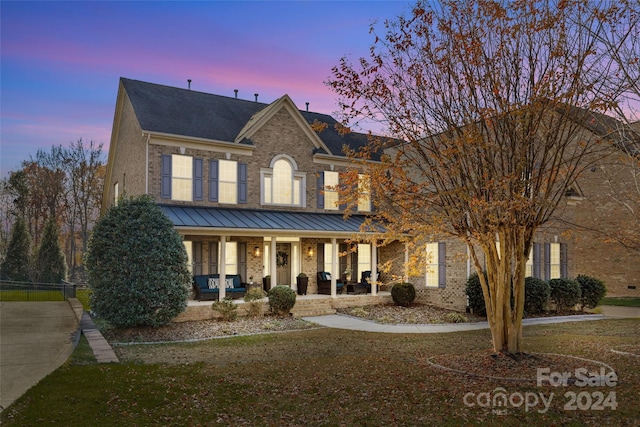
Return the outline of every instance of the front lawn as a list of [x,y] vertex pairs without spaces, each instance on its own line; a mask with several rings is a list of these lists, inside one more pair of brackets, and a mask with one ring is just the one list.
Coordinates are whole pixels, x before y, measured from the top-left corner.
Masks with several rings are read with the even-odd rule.
[[[640,388],[640,372],[638,365],[640,350],[640,319],[624,319],[524,327],[525,347],[528,352],[567,354],[588,359],[596,358],[612,367],[620,380],[613,386],[579,387],[575,385],[554,387],[461,375],[432,367],[426,360],[432,356],[480,352],[490,346],[489,330],[441,334],[389,334],[356,332],[323,328],[305,331],[208,340],[199,343],[120,346],[116,348],[123,364],[87,365],[83,356],[78,364],[68,363],[44,379],[0,415],[3,426],[52,425],[138,425],[328,426],[485,425],[605,425],[636,426],[640,415],[637,399]],[[481,406],[480,396],[501,393],[502,388],[512,400],[507,407]],[[542,405],[526,408],[518,396],[533,397],[542,393],[547,400],[554,394],[546,412]],[[608,406],[602,411],[593,406],[601,394],[617,404],[615,410]],[[580,409],[574,409],[571,393],[579,399]]]
[[600,301],[599,305],[621,306],[632,307],[640,307],[640,298],[636,297],[605,297]]

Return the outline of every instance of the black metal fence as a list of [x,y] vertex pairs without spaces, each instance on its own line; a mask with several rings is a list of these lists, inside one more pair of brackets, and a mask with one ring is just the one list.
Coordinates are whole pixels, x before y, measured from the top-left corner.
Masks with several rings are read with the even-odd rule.
[[65,282],[58,284],[44,283],[21,282],[0,280],[0,301],[64,301],[68,299],[77,297],[77,291],[81,289],[87,289],[86,285]]

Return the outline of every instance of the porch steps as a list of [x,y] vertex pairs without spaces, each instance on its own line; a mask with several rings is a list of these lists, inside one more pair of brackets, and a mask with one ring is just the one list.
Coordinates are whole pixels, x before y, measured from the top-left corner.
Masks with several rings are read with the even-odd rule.
[[332,303],[332,298],[313,298],[309,299],[297,298],[295,305],[291,311],[292,315],[296,317],[319,316],[323,315],[336,314],[336,310]]

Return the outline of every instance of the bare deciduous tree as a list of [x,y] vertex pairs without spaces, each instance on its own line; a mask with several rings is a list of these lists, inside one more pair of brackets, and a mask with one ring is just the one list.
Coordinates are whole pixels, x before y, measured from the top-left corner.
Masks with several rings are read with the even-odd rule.
[[[613,62],[598,39],[618,21],[620,14],[578,0],[556,1],[467,1],[445,0],[438,3],[420,1],[409,16],[385,23],[386,35],[377,36],[368,57],[353,65],[344,57],[334,69],[329,84],[340,97],[345,120],[351,124],[360,119],[379,121],[394,137],[405,142],[375,137],[359,156],[366,159],[374,153],[382,154],[380,162],[367,165],[377,210],[374,219],[383,223],[386,230],[380,238],[412,238],[412,242],[425,243],[435,234],[453,236],[466,242],[477,271],[481,272],[486,261],[487,278],[479,273],[495,351],[521,352],[525,268],[535,232],[550,219],[580,173],[609,147],[605,141],[582,126],[592,111],[606,112],[615,104],[620,93],[619,82],[609,73]],[[351,202],[355,204],[359,191],[351,191]]]

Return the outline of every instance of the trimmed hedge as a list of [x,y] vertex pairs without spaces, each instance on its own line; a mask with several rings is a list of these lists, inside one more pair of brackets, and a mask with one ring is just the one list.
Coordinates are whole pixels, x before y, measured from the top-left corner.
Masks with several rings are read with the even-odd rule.
[[524,311],[529,314],[538,314],[543,312],[550,296],[550,286],[548,282],[534,277],[525,277],[525,292]]
[[603,297],[606,295],[606,285],[599,279],[584,275],[578,275],[576,279],[581,289],[580,306],[582,312],[586,308],[595,308]]
[[288,286],[278,285],[271,288],[267,294],[269,302],[270,309],[274,314],[283,316],[288,315],[295,304],[296,300],[296,293]]
[[571,309],[578,303],[581,297],[581,289],[579,283],[574,280],[563,278],[558,278],[549,280],[550,292],[550,298],[556,305],[556,310],[561,311]]
[[415,288],[413,284],[404,282],[402,283],[398,283],[393,286],[391,290],[391,295],[394,302],[397,305],[406,307],[411,305],[415,299],[416,295]]

